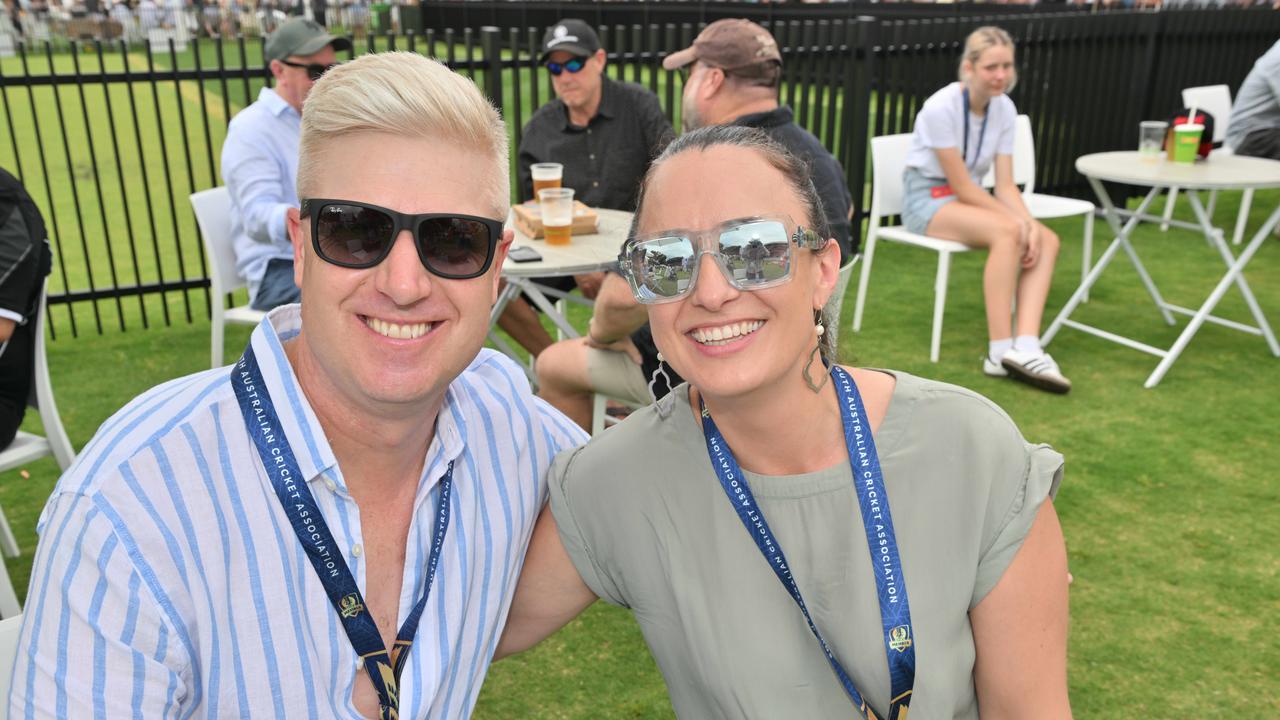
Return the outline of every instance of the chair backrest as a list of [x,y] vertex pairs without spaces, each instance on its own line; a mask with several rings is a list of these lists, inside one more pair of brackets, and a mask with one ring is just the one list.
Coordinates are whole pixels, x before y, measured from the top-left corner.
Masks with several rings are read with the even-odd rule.
[[1219,85],[1191,87],[1182,90],[1182,100],[1183,106],[1189,109],[1193,106],[1212,115],[1214,130],[1212,141],[1216,143],[1220,142],[1224,139],[1230,120],[1232,101],[1229,87],[1223,83]]
[[22,614],[0,620],[0,701],[0,720],[4,720],[7,716],[11,676],[19,648],[19,642],[22,624]]
[[67,470],[76,459],[76,454],[58,413],[58,403],[54,399],[54,387],[49,379],[49,358],[45,353],[45,299],[47,281],[40,287],[40,307],[36,313],[32,353],[31,376],[31,391],[27,396],[27,405],[40,414],[40,420],[45,429],[44,438],[19,432],[12,445],[0,451],[0,471],[10,470],[39,457],[52,454],[60,469]]
[[[1031,122],[1028,115],[1017,115],[1015,122],[1015,132],[1013,156],[1013,172],[1014,184],[1024,187],[1024,192],[1029,193],[1034,191],[1035,175],[1035,158],[1034,139]],[[994,163],[983,178],[982,186],[986,188],[993,188],[995,184]]]
[[908,133],[875,137],[871,141],[872,150],[873,192],[871,208],[872,222],[882,217],[901,214],[903,201],[903,176],[906,158],[911,146],[912,135]]
[[218,187],[190,194],[190,199],[204,243],[209,262],[212,296],[221,299],[225,294],[246,286],[246,282],[238,275],[231,231],[231,199],[227,187]]

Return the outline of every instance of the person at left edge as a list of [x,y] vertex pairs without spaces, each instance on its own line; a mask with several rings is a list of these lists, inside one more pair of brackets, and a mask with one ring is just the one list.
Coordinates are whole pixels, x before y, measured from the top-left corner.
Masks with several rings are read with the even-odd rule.
[[[470,81],[415,53],[370,54],[329,71],[315,86],[303,117],[299,171],[303,209],[288,213],[297,275],[307,302],[276,309],[256,328],[240,364],[166,382],[131,403],[106,422],[57,486],[43,514],[10,704],[12,717],[137,717],[342,718],[379,716],[380,698],[346,631],[347,623],[372,618],[382,647],[389,647],[425,590],[425,605],[397,687],[401,718],[465,718],[470,714],[503,627],[531,530],[546,496],[544,473],[556,452],[579,444],[585,436],[566,418],[532,395],[520,369],[499,353],[481,349],[511,235],[501,230],[509,200],[506,133],[500,116]],[[332,605],[308,551],[349,568],[359,592]],[[441,527],[444,534],[432,583],[430,555]],[[291,482],[297,495],[283,506],[278,488]],[[316,510],[304,516],[293,505],[313,496]],[[293,478],[283,475],[288,448],[296,459]],[[333,541],[314,544],[325,525]]]
[[15,437],[27,407],[33,376],[36,318],[45,277],[50,272],[51,260],[46,228],[38,208],[19,180],[4,169],[0,169],[0,451],[10,445]]
[[[575,199],[591,207],[634,211],[639,183],[652,161],[675,135],[671,124],[663,112],[656,94],[638,84],[611,80],[606,73],[607,56],[599,38],[588,22],[566,17],[546,30],[539,62],[550,75],[557,97],[539,108],[524,127],[517,154],[517,169],[522,197],[532,199],[532,164],[550,162],[563,164],[562,187],[575,189]],[[499,320],[499,326],[536,357],[553,342],[530,304],[521,297],[510,303]],[[563,278],[539,278],[538,283],[566,291],[578,286],[587,297],[596,298],[606,274],[598,272]]]
[[221,155],[221,172],[232,199],[231,228],[238,273],[247,281],[251,307],[260,310],[269,310],[282,304],[299,301],[300,291],[293,279],[292,250],[286,230],[287,209],[297,206],[296,182],[301,114],[308,95],[320,75],[336,63],[336,52],[350,50],[350,40],[332,36],[316,21],[299,17],[284,22],[269,37],[263,50],[276,86],[261,88],[256,101],[237,114],[230,122]]

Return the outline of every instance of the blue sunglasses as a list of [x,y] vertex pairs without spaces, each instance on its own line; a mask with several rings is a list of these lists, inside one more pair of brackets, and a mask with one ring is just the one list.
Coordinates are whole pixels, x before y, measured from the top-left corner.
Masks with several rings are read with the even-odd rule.
[[573,58],[564,63],[550,62],[546,63],[546,67],[553,76],[559,76],[565,71],[576,74],[582,70],[585,66],[586,62],[586,58]]

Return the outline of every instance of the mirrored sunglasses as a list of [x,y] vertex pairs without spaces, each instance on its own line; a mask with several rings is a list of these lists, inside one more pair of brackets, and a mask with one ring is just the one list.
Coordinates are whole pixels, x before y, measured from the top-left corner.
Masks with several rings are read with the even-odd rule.
[[546,67],[553,76],[559,76],[562,72],[567,71],[573,75],[579,72],[585,67],[586,62],[586,58],[573,58],[563,63],[550,62],[546,63]]
[[618,261],[637,301],[646,304],[656,304],[678,300],[688,295],[696,284],[703,255],[710,255],[730,285],[741,291],[758,290],[783,284],[791,278],[793,247],[821,250],[828,241],[812,230],[796,225],[785,214],[731,220],[705,230],[669,230],[645,235],[626,241]]
[[450,213],[407,214],[375,205],[345,200],[307,199],[301,205],[302,215],[309,217],[313,248],[319,257],[332,264],[349,268],[369,268],[377,265],[388,255],[401,231],[406,229],[412,232],[419,257],[425,268],[434,275],[450,279],[466,279],[478,277],[490,268],[504,224],[495,219]]
[[324,64],[318,63],[298,63],[285,59],[279,61],[286,66],[304,69],[311,81],[318,81],[323,74],[339,63]]

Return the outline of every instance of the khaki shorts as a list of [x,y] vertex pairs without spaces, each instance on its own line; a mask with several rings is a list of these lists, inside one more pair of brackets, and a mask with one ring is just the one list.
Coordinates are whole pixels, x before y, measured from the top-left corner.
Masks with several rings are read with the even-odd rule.
[[644,376],[641,366],[635,363],[626,352],[603,350],[588,347],[587,366],[588,378],[591,385],[599,393],[641,405],[649,404],[648,380]]

